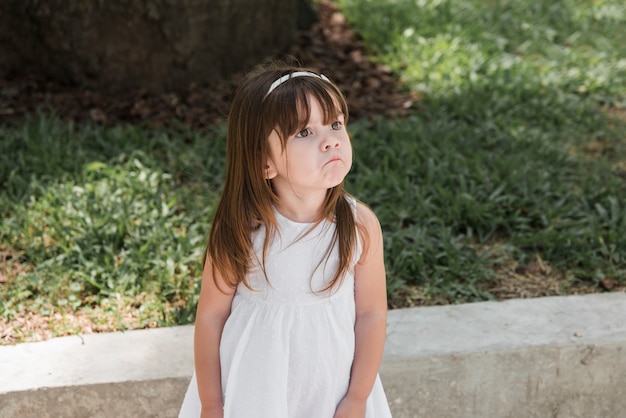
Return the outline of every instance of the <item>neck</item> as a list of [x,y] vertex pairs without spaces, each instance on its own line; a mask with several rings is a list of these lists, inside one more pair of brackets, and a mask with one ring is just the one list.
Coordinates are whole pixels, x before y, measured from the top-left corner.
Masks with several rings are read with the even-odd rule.
[[302,196],[292,195],[281,199],[276,203],[276,208],[281,215],[295,222],[306,223],[310,223],[319,220],[323,204],[326,197],[326,193],[318,195],[310,196]]

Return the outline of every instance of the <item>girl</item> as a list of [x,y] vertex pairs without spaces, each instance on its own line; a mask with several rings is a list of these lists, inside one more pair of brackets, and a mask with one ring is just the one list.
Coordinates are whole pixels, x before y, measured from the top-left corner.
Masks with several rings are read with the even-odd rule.
[[274,418],[378,418],[391,416],[378,374],[384,346],[387,307],[382,232],[373,211],[344,192],[344,179],[352,165],[352,149],[346,126],[348,111],[346,100],[337,87],[324,76],[297,67],[260,68],[246,78],[236,92],[230,111],[227,139],[228,166],[225,186],[213,221],[206,254],[194,336],[195,372],[183,402],[179,417]]

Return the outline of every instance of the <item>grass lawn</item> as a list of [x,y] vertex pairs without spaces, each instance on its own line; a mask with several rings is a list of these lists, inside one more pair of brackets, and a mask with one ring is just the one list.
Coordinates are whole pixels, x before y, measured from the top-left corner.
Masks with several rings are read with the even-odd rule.
[[[405,87],[421,97],[421,109],[404,118],[351,122],[356,159],[347,184],[350,191],[371,206],[379,216],[385,235],[388,288],[391,307],[468,302],[507,298],[626,289],[626,5],[620,0],[573,1],[495,0],[337,0],[337,4],[378,60],[400,76]],[[224,172],[224,124],[218,124],[205,133],[188,130],[150,130],[134,126],[108,128],[62,122],[53,115],[32,115],[22,126],[0,126],[0,343],[26,341],[54,335],[192,323],[199,287],[197,280],[211,214],[218,198]]]

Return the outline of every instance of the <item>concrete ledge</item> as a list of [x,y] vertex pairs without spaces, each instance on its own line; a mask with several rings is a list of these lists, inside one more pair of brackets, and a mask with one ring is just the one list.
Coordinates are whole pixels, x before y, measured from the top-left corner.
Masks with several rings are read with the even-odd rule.
[[16,392],[0,395],[0,418],[24,418],[28,417],[49,418],[97,418],[128,417],[138,418],[142,417],[161,418],[176,417],[181,400],[188,384],[189,378],[169,378],[151,380],[57,387]]
[[[548,298],[396,310],[389,312],[388,337],[381,375],[395,418],[432,417],[516,417],[626,418],[626,328],[626,293],[607,294]],[[24,417],[175,417],[193,367],[192,348],[193,326],[66,337],[43,342],[0,347],[0,418]]]
[[626,346],[626,293],[517,300],[392,311],[389,316],[388,337],[381,375],[396,418],[411,417],[502,417],[625,418],[626,414]]

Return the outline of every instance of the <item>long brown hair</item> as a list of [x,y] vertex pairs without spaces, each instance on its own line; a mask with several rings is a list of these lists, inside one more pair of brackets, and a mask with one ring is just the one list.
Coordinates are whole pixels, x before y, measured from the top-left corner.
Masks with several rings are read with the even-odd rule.
[[[304,127],[310,116],[309,98],[316,100],[322,109],[325,124],[331,124],[341,112],[347,124],[348,108],[345,97],[335,85],[318,77],[299,77],[288,80],[268,96],[269,85],[282,76],[297,71],[312,71],[303,68],[274,63],[258,67],[246,77],[236,90],[230,109],[227,136],[227,172],[224,188],[214,216],[205,257],[210,255],[213,267],[220,273],[228,286],[234,287],[241,283],[250,288],[246,276],[253,262],[252,233],[263,225],[266,231],[263,249],[263,261],[270,241],[277,229],[277,222],[272,209],[279,199],[265,175],[265,167],[269,151],[268,139],[273,129],[278,132],[284,149],[288,137]],[[328,190],[317,224],[325,220],[335,221],[336,227],[330,250],[337,244],[339,255],[339,266],[333,278],[322,291],[330,290],[340,283],[353,262],[354,251],[357,241],[356,222],[342,183]]]

